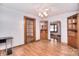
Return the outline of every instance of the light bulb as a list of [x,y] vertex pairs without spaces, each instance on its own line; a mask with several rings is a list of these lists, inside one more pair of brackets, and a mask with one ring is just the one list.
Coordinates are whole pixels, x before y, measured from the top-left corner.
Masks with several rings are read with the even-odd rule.
[[47,16],[49,15],[45,12],[42,13],[46,16]]

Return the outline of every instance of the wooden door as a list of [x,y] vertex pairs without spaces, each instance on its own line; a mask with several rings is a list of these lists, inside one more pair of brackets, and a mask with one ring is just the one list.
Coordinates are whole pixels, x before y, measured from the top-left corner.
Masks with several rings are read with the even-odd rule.
[[25,43],[29,43],[30,42],[35,41],[35,19],[27,17],[24,17],[24,21],[25,19],[24,24],[24,31],[25,35],[24,33],[25,37]]
[[40,35],[40,39],[43,40],[47,40],[48,38],[48,21],[42,21],[40,22],[41,26]]

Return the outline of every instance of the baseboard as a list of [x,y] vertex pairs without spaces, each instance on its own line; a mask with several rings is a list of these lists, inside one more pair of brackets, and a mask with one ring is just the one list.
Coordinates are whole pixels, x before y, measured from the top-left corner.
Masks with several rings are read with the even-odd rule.
[[51,39],[48,39],[48,41],[51,41]]
[[37,40],[34,41],[37,42],[41,40],[39,39]]
[[[20,45],[12,47],[14,48],[19,47],[27,44],[22,44]],[[37,42],[41,40],[39,39],[40,40],[35,40],[35,42]]]
[[19,47],[24,45],[26,44],[23,44],[15,46],[13,48]]

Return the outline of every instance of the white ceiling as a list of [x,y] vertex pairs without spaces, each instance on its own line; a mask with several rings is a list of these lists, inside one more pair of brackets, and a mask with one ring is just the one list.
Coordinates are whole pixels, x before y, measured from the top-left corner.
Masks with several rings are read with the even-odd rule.
[[4,3],[0,4],[1,5],[2,5],[9,8],[15,9],[19,11],[26,12],[24,13],[29,13],[34,15],[38,15],[38,13],[45,10],[45,9],[49,9],[48,12],[49,16],[51,16],[63,13],[68,12],[72,11],[70,12],[74,11],[77,11],[78,10],[78,6],[79,4],[77,3]]

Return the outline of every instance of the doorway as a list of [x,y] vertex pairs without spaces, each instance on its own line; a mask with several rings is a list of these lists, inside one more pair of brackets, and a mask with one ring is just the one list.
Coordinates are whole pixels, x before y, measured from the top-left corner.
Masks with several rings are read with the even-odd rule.
[[48,21],[40,21],[40,28],[41,26],[40,33],[40,39],[43,40],[48,40]]
[[24,16],[24,35],[25,43],[29,43],[35,41],[35,27],[36,29],[35,24],[36,23],[34,18],[32,18]]

